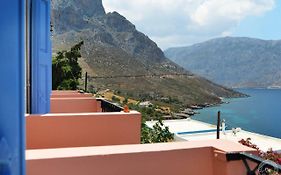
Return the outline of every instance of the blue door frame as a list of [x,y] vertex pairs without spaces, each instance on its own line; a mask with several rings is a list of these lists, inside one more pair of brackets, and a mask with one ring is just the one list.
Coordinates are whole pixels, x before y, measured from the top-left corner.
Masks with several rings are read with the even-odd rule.
[[1,79],[0,90],[0,175],[25,175],[25,101],[25,53],[27,47],[30,47],[31,53],[31,71],[32,81],[31,87],[32,113],[40,114],[49,112],[50,106],[51,82],[51,50],[50,27],[50,0],[31,0],[32,4],[32,9],[30,32],[30,39],[31,45],[26,45],[25,41],[26,33],[26,4],[29,10],[31,6],[24,0],[0,0],[0,75]]
[[52,71],[51,60],[51,55],[50,20],[50,0],[30,0],[31,6],[31,20],[30,18],[31,24],[31,29],[30,33],[31,39],[30,38],[31,46],[31,114],[44,114],[50,112],[50,99],[52,84],[51,75]]
[[24,116],[25,110],[24,105],[24,77],[25,73],[24,69],[25,51],[25,4],[24,0],[1,0],[0,3],[0,74],[1,78],[0,93],[0,175],[25,175],[25,120]]

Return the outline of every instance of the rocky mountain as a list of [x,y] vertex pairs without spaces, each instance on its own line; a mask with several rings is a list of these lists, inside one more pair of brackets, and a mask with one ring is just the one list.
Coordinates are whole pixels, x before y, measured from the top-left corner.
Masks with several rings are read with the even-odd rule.
[[215,84],[203,78],[194,75],[166,58],[160,48],[144,34],[136,30],[136,27],[124,17],[116,12],[106,13],[102,4],[102,0],[52,0],[52,7],[53,43],[53,52],[69,48],[82,40],[84,41],[80,63],[84,70],[88,72],[92,78],[90,79],[92,86],[97,89],[112,89],[128,96],[145,99],[161,99],[165,98],[176,99],[186,104],[197,103],[212,103],[221,101],[218,97],[227,97],[238,96],[242,95],[231,90]]
[[172,48],[165,51],[165,55],[176,63],[181,65],[185,68],[209,79],[217,83],[230,87],[281,87],[281,40],[271,41],[250,38],[236,37],[225,37],[211,40],[188,47]]

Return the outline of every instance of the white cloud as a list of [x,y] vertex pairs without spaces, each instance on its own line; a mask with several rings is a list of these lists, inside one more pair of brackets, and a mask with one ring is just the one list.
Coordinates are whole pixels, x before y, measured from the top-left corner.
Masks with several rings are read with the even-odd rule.
[[136,25],[137,29],[143,32],[156,41],[159,46],[164,49],[168,47],[191,44],[215,37],[222,36],[227,36],[231,34],[240,21],[249,16],[255,16],[262,15],[273,8],[276,0],[103,0],[104,5],[107,12],[116,11],[120,13]]
[[247,16],[255,15],[259,15],[273,8],[274,2],[273,0],[218,0],[208,0],[199,5],[195,12],[191,15],[191,19],[196,23],[201,26],[210,25],[215,24],[224,20],[235,21],[239,21],[246,17]]

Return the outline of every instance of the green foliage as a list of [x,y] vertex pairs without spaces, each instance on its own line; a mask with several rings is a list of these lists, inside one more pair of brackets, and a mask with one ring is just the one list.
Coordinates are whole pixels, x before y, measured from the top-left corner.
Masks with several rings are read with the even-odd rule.
[[112,96],[112,101],[115,102],[121,103],[120,102],[120,98],[116,97],[117,96]]
[[[168,127],[165,127],[161,119],[162,115],[163,114],[157,111],[156,110],[156,106],[148,107],[140,107],[137,105],[132,104],[128,104],[129,108],[140,112],[142,115],[141,137],[141,143],[152,143],[169,142],[174,140],[174,134],[170,132]],[[152,120],[150,119],[158,120],[153,127],[153,128],[148,127],[145,123],[148,120]]]
[[52,63],[52,89],[55,90],[76,90],[78,85],[79,85],[78,79],[81,78],[82,70],[78,63],[78,58],[81,58],[81,54],[80,52],[82,44],[83,46],[83,41],[82,41],[71,48],[70,51],[62,51],[57,53],[56,57],[53,58]]
[[125,97],[124,101],[123,102],[124,105],[127,105],[128,103],[128,97]]
[[174,134],[173,134],[170,132],[168,127],[164,126],[163,122],[160,120],[152,127],[154,128],[150,128],[144,123],[142,123],[141,136],[141,143],[145,144],[146,143],[156,143],[169,142],[174,140]]
[[128,103],[129,108],[133,110],[135,110],[141,113],[142,114],[142,118],[144,121],[151,120],[160,120],[163,114],[161,112],[157,111],[156,110],[156,106],[146,107],[139,107],[139,105],[129,104]]

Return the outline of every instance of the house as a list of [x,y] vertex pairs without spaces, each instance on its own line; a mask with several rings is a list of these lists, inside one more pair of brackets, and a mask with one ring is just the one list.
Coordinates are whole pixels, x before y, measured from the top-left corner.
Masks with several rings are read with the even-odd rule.
[[[105,103],[93,98],[87,94],[80,94],[73,91],[51,92],[51,51],[50,28],[50,0],[2,0],[0,4],[0,49],[1,53],[0,68],[1,83],[0,88],[1,95],[0,102],[0,175],[60,175],[64,174],[71,175],[88,175],[92,174],[107,175],[130,175],[157,174],[166,175],[171,174],[184,175],[188,174],[205,175],[229,175],[246,174],[248,170],[244,163],[254,169],[255,163],[249,161],[255,159],[251,156],[240,152],[256,153],[253,149],[231,142],[223,140],[216,140],[144,145],[139,145],[141,119],[139,113],[134,111],[127,113],[121,111],[112,113],[104,112],[102,107]],[[248,160],[247,164],[242,160]]]
[[143,101],[145,102],[140,102],[139,105],[141,107],[149,107],[154,106],[152,105],[154,104],[149,101]]

